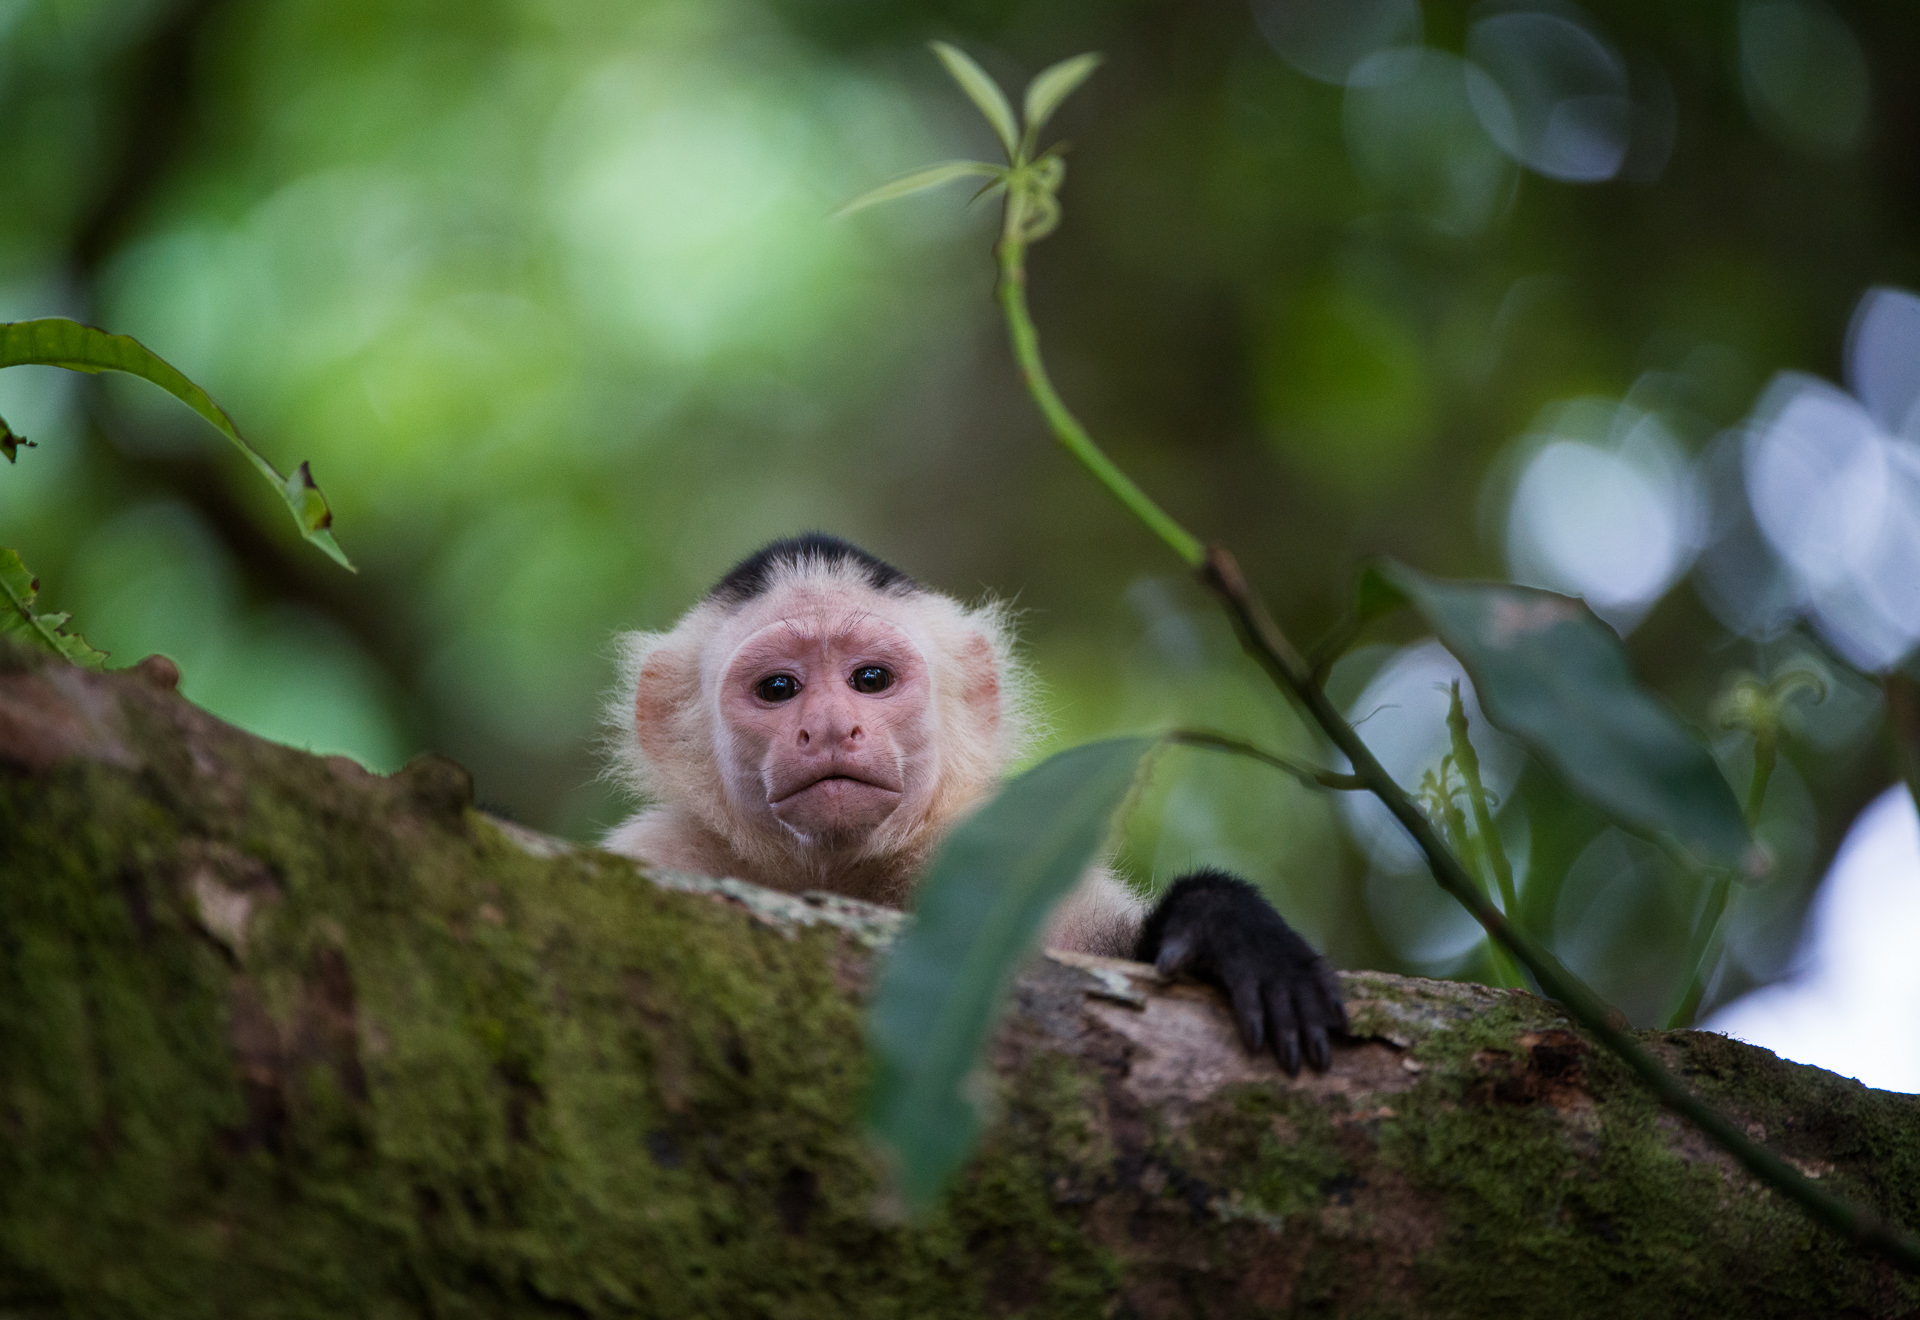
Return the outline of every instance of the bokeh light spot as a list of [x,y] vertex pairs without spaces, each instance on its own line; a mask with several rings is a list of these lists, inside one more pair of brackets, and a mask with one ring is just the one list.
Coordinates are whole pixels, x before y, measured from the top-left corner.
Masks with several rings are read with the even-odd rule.
[[1418,0],[1253,0],[1252,9],[1257,26],[1278,54],[1298,71],[1325,83],[1344,84],[1358,63],[1372,53],[1391,47],[1420,45],[1423,31],[1423,16]]
[[1517,180],[1517,169],[1483,129],[1468,95],[1468,66],[1456,56],[1428,49],[1395,49],[1372,54],[1354,68],[1344,101],[1344,127],[1349,154],[1363,183],[1385,203],[1416,213],[1445,234],[1470,235],[1483,231],[1510,203]]
[[1746,489],[1758,527],[1797,582],[1802,600],[1822,633],[1851,663],[1868,670],[1885,670],[1920,643],[1920,485],[1920,443],[1888,434],[1856,399],[1823,381],[1785,372],[1770,385],[1756,409],[1745,446]]
[[1756,991],[1717,1011],[1704,1025],[1796,1060],[1857,1078],[1870,1087],[1920,1093],[1920,1034],[1913,1030],[1912,1007],[1920,1001],[1920,960],[1912,956],[1913,931],[1920,928],[1920,824],[1909,789],[1897,784],[1876,797],[1850,828],[1812,904],[1793,972],[1783,981]]
[[1920,297],[1906,290],[1875,286],[1863,296],[1850,321],[1845,354],[1846,382],[1884,431],[1911,440],[1920,440]]
[[1859,143],[1869,115],[1869,68],[1858,39],[1839,14],[1807,0],[1748,0],[1740,9],[1738,33],[1742,84],[1748,106],[1757,121],[1785,143],[1812,154],[1839,154]]
[[1694,484],[1682,453],[1657,415],[1601,400],[1585,400],[1550,411],[1538,432],[1521,443],[1534,447],[1513,490],[1506,525],[1506,550],[1510,571],[1516,581],[1583,597],[1599,616],[1624,633],[1632,628],[1685,570],[1698,546],[1700,519]]
[[1587,28],[1561,15],[1538,12],[1499,13],[1473,23],[1465,47],[1471,64],[1466,84],[1473,110],[1492,139],[1513,158],[1544,176],[1571,182],[1599,182],[1618,175],[1627,157],[1634,120],[1626,66],[1615,51]]

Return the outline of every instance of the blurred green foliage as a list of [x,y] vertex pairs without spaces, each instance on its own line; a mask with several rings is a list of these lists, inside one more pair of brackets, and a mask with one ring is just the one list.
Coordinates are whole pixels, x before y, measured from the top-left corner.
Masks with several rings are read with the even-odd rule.
[[[1033,296],[1059,386],[1118,461],[1186,526],[1232,544],[1296,638],[1332,625],[1358,557],[1384,551],[1436,574],[1507,576],[1518,469],[1577,400],[1659,413],[1661,450],[1691,461],[1782,367],[1838,379],[1847,314],[1868,284],[1920,285],[1920,160],[1912,155],[1920,13],[1905,3],[1538,4],[1600,43],[1593,104],[1626,115],[1605,179],[1608,122],[1566,141],[1530,135],[1522,90],[1498,135],[1463,70],[1506,68],[1486,9],[1446,0],[1350,6],[1410,48],[1374,52],[1351,89],[1324,82],[1329,47],[1280,0],[1228,6],[687,0],[15,0],[0,4],[0,320],[67,315],[134,335],[208,389],[270,457],[311,459],[357,579],[303,548],[279,505],[188,411],[144,386],[27,367],[0,372],[0,415],[39,444],[0,472],[0,539],[34,565],[42,596],[122,665],[158,649],[180,661],[187,694],[250,729],[388,769],[429,746],[472,766],[484,800],[532,825],[590,838],[624,809],[596,775],[595,721],[615,630],[668,624],[734,559],[775,535],[816,527],[851,537],[940,588],[1018,599],[1056,746],[1163,723],[1224,729],[1303,758],[1315,749],[1197,589],[1048,442],[1004,355],[990,293],[992,213],[937,196],[828,224],[837,203],[924,160],[994,154],[992,137],[923,52],[930,36],[960,41],[1011,87],[1069,51],[1101,49],[1108,60],[1051,125],[1074,144],[1067,222],[1032,260]],[[1130,821],[1121,862],[1143,881],[1209,862],[1247,872],[1343,964],[1474,972],[1428,882],[1353,839],[1337,804],[1243,759],[1171,748]],[[1729,671],[1819,666],[1832,695],[1788,710],[1758,829],[1780,861],[1772,882],[1735,898],[1717,1001],[1780,968],[1809,888],[1853,814],[1891,774],[1874,742],[1879,694],[1794,631],[1760,644],[1733,636],[1684,579],[1622,626],[1639,676],[1700,726]],[[1672,1000],[1705,888],[1520,762],[1499,813],[1527,921],[1640,1021]],[[1344,706],[1407,653],[1371,646],[1332,673]],[[1751,776],[1751,738],[1720,730],[1715,750],[1736,784]]]

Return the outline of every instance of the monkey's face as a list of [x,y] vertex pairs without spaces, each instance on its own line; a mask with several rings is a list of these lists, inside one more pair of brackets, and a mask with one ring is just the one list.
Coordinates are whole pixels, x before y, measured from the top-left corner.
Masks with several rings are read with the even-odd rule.
[[921,650],[902,628],[869,612],[838,609],[792,611],[752,629],[731,653],[721,669],[719,701],[721,760],[731,796],[751,813],[761,809],[803,842],[842,846],[858,844],[899,811],[924,806],[934,771],[929,671]]

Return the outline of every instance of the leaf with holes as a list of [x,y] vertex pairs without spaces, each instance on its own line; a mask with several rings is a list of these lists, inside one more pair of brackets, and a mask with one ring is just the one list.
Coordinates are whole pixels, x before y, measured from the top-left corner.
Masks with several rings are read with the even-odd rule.
[[948,838],[916,892],[913,920],[888,953],[869,1014],[868,1034],[875,1061],[875,1080],[868,1107],[868,1127],[896,1157],[897,1188],[910,1211],[923,1211],[970,1152],[980,1131],[976,1109],[964,1092],[1013,975],[1038,942],[1050,911],[1079,881],[1107,837],[1112,817],[1126,796],[1153,738],[1126,738],[1087,744],[1058,754],[1010,781],[994,800],[963,822]]
[[0,548],[0,635],[19,637],[81,665],[98,669],[104,664],[108,654],[93,647],[77,634],[67,631],[68,613],[42,614],[34,609],[39,583],[14,550]]
[[1396,562],[1371,564],[1361,577],[1362,609],[1378,613],[1398,597],[1414,607],[1471,676],[1483,711],[1493,724],[1518,738],[1583,797],[1630,830],[1671,839],[1699,862],[1756,874],[1766,866],[1747,829],[1740,805],[1701,737],[1634,679],[1624,647],[1615,633],[1576,598],[1506,583],[1445,581],[1426,577]]
[[120,371],[150,381],[186,404],[228,438],[278,491],[292,513],[304,536],[343,567],[354,570],[329,531],[332,515],[303,461],[292,477],[285,477],[243,438],[230,418],[200,386],[130,336],[114,334],[64,318],[0,323],[0,367],[23,365],[50,365],[83,372]]

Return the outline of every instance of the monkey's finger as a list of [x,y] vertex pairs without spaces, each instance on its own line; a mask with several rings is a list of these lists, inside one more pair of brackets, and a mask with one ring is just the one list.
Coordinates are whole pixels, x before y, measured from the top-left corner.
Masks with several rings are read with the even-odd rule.
[[1328,1026],[1342,1033],[1347,1033],[1349,1024],[1343,1001],[1343,993],[1336,973],[1326,956],[1317,956],[1314,961],[1313,972],[1318,996],[1326,1011],[1326,1021]]
[[1163,976],[1170,977],[1185,971],[1194,959],[1198,943],[1190,930],[1182,930],[1168,935],[1163,939],[1155,959],[1156,970]]
[[1247,1049],[1256,1054],[1261,1050],[1264,1039],[1265,1020],[1258,983],[1250,977],[1236,977],[1230,982],[1229,991],[1236,1020]]
[[1313,1002],[1319,992],[1318,987],[1303,987],[1294,988],[1296,1004],[1302,1024],[1301,1034],[1304,1039],[1307,1060],[1317,1072],[1326,1072],[1330,1066],[1331,1058],[1327,1024],[1322,1007]]
[[1264,996],[1272,1033],[1272,1045],[1276,1058],[1289,1076],[1296,1076],[1300,1068],[1300,1025],[1288,987],[1283,982],[1267,986]]

